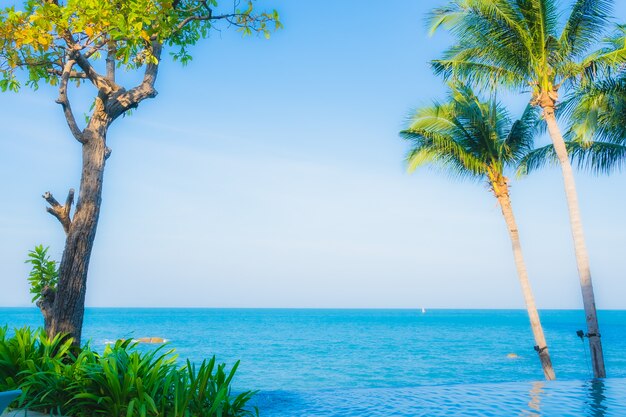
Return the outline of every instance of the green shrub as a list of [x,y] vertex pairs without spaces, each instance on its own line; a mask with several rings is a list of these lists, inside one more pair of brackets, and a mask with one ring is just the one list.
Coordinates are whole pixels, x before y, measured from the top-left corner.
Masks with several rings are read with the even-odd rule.
[[71,345],[71,340],[65,340],[60,336],[49,338],[43,330],[34,331],[28,328],[15,329],[13,335],[9,338],[7,327],[0,327],[0,391],[16,389],[20,386],[26,376],[25,372],[29,370],[42,369],[52,363],[59,363],[68,356]]
[[131,341],[119,341],[113,345],[108,345],[101,355],[86,346],[76,353],[72,351],[70,339],[58,337],[50,339],[41,331],[33,331],[27,328],[14,331],[13,337],[7,337],[7,328],[0,329],[0,389],[22,389],[23,393],[18,402],[17,407],[77,417],[99,416],[116,417],[241,417],[258,415],[258,411],[247,410],[245,406],[256,392],[247,391],[235,396],[231,392],[231,383],[239,363],[238,361],[227,374],[224,364],[216,365],[215,357],[196,366],[188,361],[185,366],[178,366],[174,349],[165,351],[163,346],[146,352],[139,351]]
[[58,274],[57,261],[51,260],[47,254],[49,247],[44,248],[43,245],[38,245],[33,250],[28,252],[28,259],[24,262],[31,264],[32,268],[28,278],[29,283],[31,284],[30,293],[33,294],[32,302],[36,301],[43,296],[45,290],[48,289],[52,291],[56,291],[58,280]]

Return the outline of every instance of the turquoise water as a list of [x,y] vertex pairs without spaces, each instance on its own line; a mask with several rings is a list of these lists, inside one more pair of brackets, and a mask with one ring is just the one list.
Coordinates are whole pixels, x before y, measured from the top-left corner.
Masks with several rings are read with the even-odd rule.
[[[291,414],[271,414],[272,404],[283,404],[281,413],[290,408],[285,403],[304,410],[308,404],[331,404],[333,399],[350,405],[346,398],[378,398],[393,397],[412,398],[434,390],[433,385],[527,382],[517,389],[523,398],[530,383],[543,377],[536,355],[525,310],[429,310],[424,314],[416,310],[315,310],[251,309],[87,309],[83,337],[91,340],[94,347],[103,348],[106,342],[121,338],[160,337],[168,339],[170,346],[176,348],[181,358],[196,361],[215,354],[219,360],[231,364],[239,358],[241,363],[235,383],[235,389],[261,389],[259,400],[266,415],[368,415],[360,413],[314,414],[302,411]],[[542,311],[541,315],[557,376],[561,380],[588,380],[591,376],[586,346],[575,334],[576,330],[585,328],[583,311]],[[599,311],[608,375],[613,378],[626,378],[626,311]],[[41,319],[37,309],[0,309],[0,322],[10,326],[41,325]],[[515,353],[518,358],[507,358],[508,353]],[[543,391],[556,390],[553,384]],[[622,382],[623,391],[626,397],[626,383]]]

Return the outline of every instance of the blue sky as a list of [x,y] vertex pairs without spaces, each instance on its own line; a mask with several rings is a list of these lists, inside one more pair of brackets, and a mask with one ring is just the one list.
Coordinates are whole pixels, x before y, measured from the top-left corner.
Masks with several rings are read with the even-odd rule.
[[[185,69],[167,59],[161,66],[157,98],[143,104],[129,117],[116,121],[107,138],[113,153],[107,164],[101,216],[88,281],[87,304],[91,306],[304,307],[523,308],[506,228],[495,201],[483,185],[455,181],[424,169],[408,176],[402,163],[407,146],[396,136],[410,110],[444,95],[443,83],[429,72],[428,61],[436,57],[450,40],[443,34],[427,37],[423,16],[440,1],[396,1],[392,7],[372,2],[336,1],[299,2],[280,0],[264,3],[278,8],[286,28],[269,39],[244,38],[226,29],[194,48],[194,61]],[[39,243],[51,246],[51,255],[60,260],[64,237],[61,227],[46,211],[41,194],[49,189],[61,200],[69,187],[79,187],[80,147],[69,134],[52,89],[0,95],[3,125],[0,137],[0,274],[0,306],[29,306],[25,252]],[[582,308],[560,171],[549,169],[512,184],[512,197],[531,278],[539,308]],[[626,176],[597,177],[577,173],[579,195],[599,308],[626,308],[626,283],[624,279]],[[510,99],[512,111],[522,109],[528,97]],[[626,5],[620,3],[615,15],[626,17]]]

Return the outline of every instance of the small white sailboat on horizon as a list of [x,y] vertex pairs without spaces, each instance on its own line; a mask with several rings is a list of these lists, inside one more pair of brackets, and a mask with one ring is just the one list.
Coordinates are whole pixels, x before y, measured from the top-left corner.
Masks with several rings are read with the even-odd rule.
[[424,314],[426,313],[426,310],[423,306],[421,309],[421,313]]

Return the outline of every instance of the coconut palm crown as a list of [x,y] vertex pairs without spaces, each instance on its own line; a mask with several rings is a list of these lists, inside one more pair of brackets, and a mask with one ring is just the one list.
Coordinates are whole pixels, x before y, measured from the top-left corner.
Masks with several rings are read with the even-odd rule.
[[596,46],[608,27],[613,0],[578,0],[573,5],[568,19],[559,32],[559,13],[556,0],[453,0],[447,6],[433,10],[430,17],[430,28],[431,34],[441,27],[447,28],[457,39],[457,43],[443,53],[442,58],[431,62],[435,72],[446,76],[455,75],[473,84],[486,85],[496,84],[525,90],[531,87],[533,104],[552,107],[558,99],[558,90],[565,83],[592,71],[599,64],[610,66],[623,61],[626,51],[625,47],[613,49],[609,55],[602,50],[591,51],[592,47]]
[[560,89],[597,70],[598,66],[611,67],[623,62],[626,45],[607,54],[601,49],[591,51],[605,34],[613,4],[613,0],[575,0],[565,16],[563,26],[557,0],[451,0],[446,6],[433,10],[430,19],[431,33],[444,26],[456,37],[455,44],[443,53],[442,58],[432,62],[434,71],[447,77],[451,76],[482,87],[505,86],[517,91],[525,91],[530,88],[532,92],[530,103],[541,108],[555,152],[562,171],[584,308],[592,362],[595,377],[606,377],[588,254],[585,241],[574,177],[566,145],[557,122],[555,113]]
[[529,105],[520,120],[511,124],[511,118],[504,106],[494,100],[490,102],[482,102],[468,86],[457,83],[452,85],[448,99],[445,103],[438,103],[419,109],[411,116],[409,127],[399,134],[411,142],[411,149],[406,157],[410,173],[423,165],[430,165],[446,171],[453,176],[478,180],[484,180],[496,196],[507,190],[501,186],[506,182],[505,169],[509,168],[514,169],[519,161],[531,150],[538,121],[537,111]]
[[[626,44],[626,25],[620,25],[612,36],[605,40],[605,47],[599,51],[597,60],[601,63],[593,65],[596,70],[576,82],[560,108],[560,112],[566,116],[569,123],[569,129],[565,136],[568,140],[566,147],[571,160],[580,169],[596,174],[608,174],[622,169],[626,163],[626,68],[624,62],[616,68],[612,63],[621,55]],[[548,164],[559,162],[552,145],[539,148],[528,153],[522,160],[519,167],[519,174],[527,174]],[[607,59],[610,65],[606,65]]]
[[434,166],[456,176],[484,181],[498,200],[509,232],[519,279],[526,304],[537,351],[546,380],[556,379],[529,281],[522,253],[518,230],[511,205],[509,194],[508,180],[505,174],[505,169],[514,167],[532,146],[535,130],[538,123],[538,111],[529,105],[520,119],[513,124],[505,108],[494,100],[490,102],[483,102],[467,87],[458,83],[452,86],[448,100],[441,104],[437,103],[417,110],[410,120],[408,128],[401,132],[400,135],[412,143],[407,159],[410,172],[423,165]]

